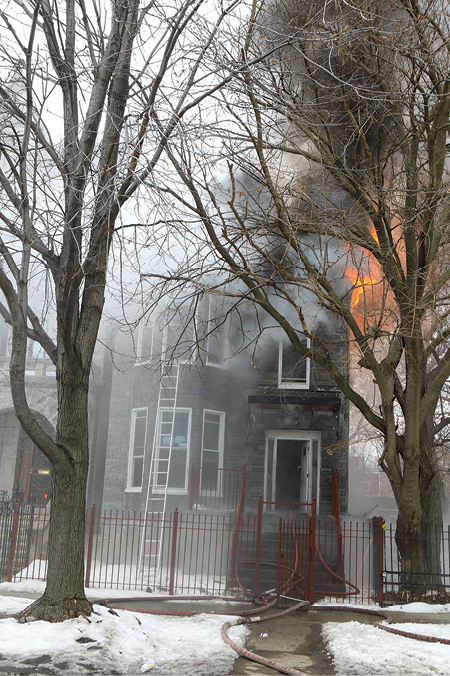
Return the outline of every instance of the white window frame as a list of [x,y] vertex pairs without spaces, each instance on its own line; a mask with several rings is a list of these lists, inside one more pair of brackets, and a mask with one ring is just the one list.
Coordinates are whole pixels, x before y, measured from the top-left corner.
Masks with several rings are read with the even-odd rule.
[[[319,513],[320,493],[321,463],[321,432],[306,430],[266,430],[266,439],[264,469],[264,502],[271,502],[276,494],[276,477],[277,455],[277,440],[285,440],[308,441],[310,445],[309,449],[307,495],[307,503],[312,502],[312,483],[309,476],[312,472],[311,462],[313,450],[313,442],[317,443],[317,473],[316,496],[316,507],[317,513]],[[269,444],[271,440],[273,443],[273,456],[271,459],[271,467],[269,468]],[[271,479],[270,496],[268,493],[268,477],[269,469],[271,473]],[[266,505],[265,511],[274,511],[275,505]]]
[[[278,369],[278,389],[309,389],[310,385],[310,358],[306,357],[306,381],[294,380],[287,380],[283,378],[283,350],[284,342],[279,342]],[[310,348],[310,339],[306,338],[306,347]]]
[[[214,309],[211,296],[208,301],[208,317],[207,332],[208,330],[206,352],[207,350],[206,365],[212,367],[225,369],[229,366],[226,360],[225,360],[228,355],[229,349],[229,345],[228,338],[220,334],[215,336],[213,311]],[[223,339],[223,351],[224,357],[221,362],[212,361],[209,357],[210,349],[210,343],[213,338],[218,340],[218,338]],[[227,322],[223,322],[220,328],[225,328]]]
[[[217,452],[219,457],[218,468],[219,470],[223,470],[224,450],[225,424],[225,412],[207,409],[203,409],[202,432],[201,464],[203,467],[203,455],[204,451],[210,451],[213,449],[205,449],[204,441],[205,433],[205,420],[206,414],[214,414],[220,416],[219,429],[219,448]],[[223,488],[222,482],[223,472],[219,471],[218,476],[217,489],[216,491],[201,491],[201,475],[200,478],[200,494],[206,494],[217,496],[222,496]]]
[[[142,490],[144,469],[145,457],[145,451],[147,439],[148,409],[146,406],[141,408],[133,409],[132,412],[129,451],[128,460],[127,483],[126,492],[141,492]],[[138,456],[134,456],[134,444],[136,429],[136,420],[140,417],[144,417],[137,414],[144,412],[145,410],[145,423],[144,444],[144,450],[142,455]],[[134,475],[134,463],[136,458],[142,458],[142,469],[141,486],[132,486],[132,478]]]
[[[136,349],[136,358],[135,363],[138,365],[145,365],[151,362],[153,354],[154,342],[154,325],[150,322],[145,323],[141,321],[138,326],[138,331]],[[142,356],[142,347],[144,340],[144,332],[148,330],[151,331],[150,354],[147,358],[143,359]]]
[[[191,429],[192,425],[192,408],[181,408],[177,407],[175,410],[175,415],[179,412],[188,412],[188,427],[187,432],[186,455],[185,483],[183,488],[175,488],[168,486],[167,493],[173,495],[186,495],[188,492],[189,465],[190,457]],[[159,486],[155,483],[157,475],[154,471],[152,482],[152,492],[155,494],[165,494],[165,486]],[[159,460],[159,447],[155,448],[156,457],[153,465],[157,468]],[[160,408],[159,413],[170,411],[172,410],[169,408]],[[156,420],[156,424],[160,423]]]

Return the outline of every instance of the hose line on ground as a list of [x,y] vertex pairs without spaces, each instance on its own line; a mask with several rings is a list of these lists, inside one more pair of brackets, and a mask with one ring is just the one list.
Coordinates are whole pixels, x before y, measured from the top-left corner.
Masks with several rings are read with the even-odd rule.
[[230,627],[242,624],[249,624],[277,618],[296,610],[307,603],[303,601],[281,612],[262,617],[242,618],[242,617],[235,620],[228,621],[222,626],[221,631],[222,639],[236,651],[240,655],[260,664],[271,668],[279,672],[293,676],[308,676],[308,675],[293,668],[291,668],[247,650],[230,639],[226,632]]
[[174,601],[181,600],[200,601],[213,600],[236,601],[236,597],[202,596],[163,596],[159,597],[150,597],[119,599],[108,599],[98,602],[111,608],[156,615],[187,616],[187,617],[201,614],[240,615],[238,618],[225,622],[221,629],[222,639],[236,652],[241,656],[285,674],[292,676],[308,676],[308,674],[286,666],[252,652],[239,645],[230,639],[226,633],[229,628],[243,624],[251,624],[280,617],[296,610],[304,611],[335,612],[349,612],[362,613],[382,618],[382,620],[374,622],[374,626],[388,632],[412,639],[450,645],[450,639],[436,637],[409,632],[390,626],[393,618],[386,611],[343,605],[309,605],[307,601],[302,601],[279,612],[264,616],[250,617],[270,609],[276,605],[276,600],[249,610],[222,612],[190,611],[186,610],[180,611],[171,610],[150,609],[119,605],[125,602],[154,601]]

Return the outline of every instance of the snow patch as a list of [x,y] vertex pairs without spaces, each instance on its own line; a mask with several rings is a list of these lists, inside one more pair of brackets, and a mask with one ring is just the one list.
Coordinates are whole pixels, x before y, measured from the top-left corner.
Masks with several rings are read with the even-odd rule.
[[[337,676],[365,676],[382,674],[392,676],[422,676],[435,675],[450,676],[450,646],[414,640],[385,632],[372,625],[362,624],[358,622],[334,623],[323,624],[322,635],[328,650],[332,655]],[[450,625],[401,623],[396,626],[402,630],[450,639]]]

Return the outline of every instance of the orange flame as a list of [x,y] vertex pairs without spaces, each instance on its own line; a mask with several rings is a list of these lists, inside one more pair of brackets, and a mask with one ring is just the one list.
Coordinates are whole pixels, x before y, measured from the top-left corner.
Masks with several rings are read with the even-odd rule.
[[353,285],[354,287],[352,294],[351,302],[351,306],[354,310],[356,308],[359,302],[361,297],[364,293],[365,287],[369,286],[373,286],[377,281],[375,277],[370,273],[362,277],[356,269],[352,268],[348,268],[346,271],[346,275]]
[[[374,302],[374,293],[373,286],[379,281],[380,273],[374,257],[369,253],[367,258],[365,259],[366,269],[369,268],[366,275],[362,270],[358,270],[352,267],[346,268],[346,277],[352,282],[353,288],[350,306],[355,312],[355,317],[362,312],[356,308],[362,299],[365,307],[368,304],[373,306]],[[370,234],[379,247],[379,239],[373,222],[370,228]],[[370,300],[365,292],[367,287],[372,287]],[[351,251],[349,242],[347,246],[347,252]],[[367,306],[363,309],[367,310]]]
[[379,240],[376,231],[375,226],[373,223],[370,233],[372,237],[376,242],[379,247]]

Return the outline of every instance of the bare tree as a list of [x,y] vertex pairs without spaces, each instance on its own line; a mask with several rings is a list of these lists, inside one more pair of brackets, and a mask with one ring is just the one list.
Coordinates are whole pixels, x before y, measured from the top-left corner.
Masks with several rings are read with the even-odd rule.
[[[68,0],[61,2],[12,0],[0,12],[2,69],[0,87],[0,184],[1,188],[0,287],[6,301],[0,312],[13,329],[10,380],[16,414],[24,430],[50,461],[52,487],[47,586],[43,597],[23,612],[38,619],[56,621],[92,611],[84,593],[85,492],[89,458],[87,404],[91,364],[104,304],[111,257],[116,244],[124,249],[138,239],[146,223],[147,203],[137,200],[140,188],[150,180],[166,143],[183,118],[220,85],[223,73],[206,73],[206,57],[230,8],[201,14],[202,0],[184,0],[170,4],[151,0],[143,5],[137,0],[113,0],[109,3]],[[58,414],[55,440],[45,433],[28,405],[24,373],[28,340],[39,342],[56,367]],[[50,290],[43,304],[55,308],[55,335],[47,333],[41,320],[42,305],[33,306],[38,285]]]
[[[439,570],[437,547],[421,537],[427,527],[442,524],[440,494],[432,452],[433,419],[441,390],[450,375],[448,303],[450,211],[447,142],[450,109],[449,46],[449,6],[441,0],[416,0],[345,2],[254,0],[248,16],[235,32],[235,42],[220,54],[220,63],[243,67],[217,99],[218,136],[215,161],[200,162],[202,144],[169,143],[167,151],[184,187],[173,194],[185,210],[191,244],[197,238],[199,256],[190,255],[172,271],[170,285],[188,282],[201,290],[226,293],[242,303],[251,303],[283,330],[296,351],[325,367],[339,388],[385,440],[379,464],[388,477],[398,506],[397,540],[407,582],[415,575]],[[349,334],[352,366],[368,371],[380,394],[376,405],[348,381],[346,368],[336,362],[315,329],[319,315],[337,316]],[[271,46],[272,56],[258,60],[258,55]],[[301,338],[310,338],[310,348]]]

